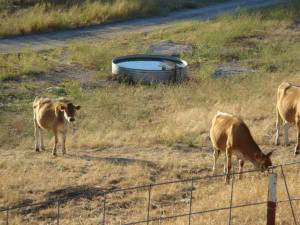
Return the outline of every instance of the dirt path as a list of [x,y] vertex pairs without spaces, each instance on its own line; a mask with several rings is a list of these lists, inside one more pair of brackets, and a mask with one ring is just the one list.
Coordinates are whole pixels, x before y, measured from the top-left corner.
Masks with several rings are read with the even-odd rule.
[[39,34],[20,36],[9,38],[0,39],[0,53],[20,52],[24,51],[24,48],[32,47],[36,51],[65,46],[72,41],[85,40],[91,40],[99,38],[109,38],[115,35],[119,35],[125,32],[143,32],[150,31],[154,29],[169,26],[175,22],[192,20],[195,19],[208,19],[222,13],[232,11],[238,8],[245,8],[252,9],[274,5],[280,3],[280,0],[232,0],[232,1],[196,9],[172,13],[164,17],[157,17],[153,18],[132,20],[124,22],[115,23],[107,25],[97,25],[84,28],[62,31]]

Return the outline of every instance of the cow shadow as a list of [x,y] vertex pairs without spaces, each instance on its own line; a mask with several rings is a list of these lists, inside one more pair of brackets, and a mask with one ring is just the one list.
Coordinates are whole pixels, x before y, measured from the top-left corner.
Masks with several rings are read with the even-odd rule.
[[88,161],[94,161],[105,162],[118,165],[124,165],[124,166],[133,164],[137,164],[153,168],[157,168],[158,167],[156,163],[150,161],[139,159],[130,158],[122,157],[100,157],[88,155],[79,155],[67,154],[68,159],[69,158],[76,159],[80,159]]
[[45,194],[45,201],[38,203],[30,205],[27,206],[29,207],[23,206],[23,207],[20,211],[21,214],[27,214],[39,212],[39,211],[53,207],[57,207],[58,203],[61,205],[65,204],[71,201],[81,199],[93,200],[93,199],[98,197],[103,196],[106,190],[100,187],[91,186],[87,185],[80,185],[78,186],[70,186],[59,189]]

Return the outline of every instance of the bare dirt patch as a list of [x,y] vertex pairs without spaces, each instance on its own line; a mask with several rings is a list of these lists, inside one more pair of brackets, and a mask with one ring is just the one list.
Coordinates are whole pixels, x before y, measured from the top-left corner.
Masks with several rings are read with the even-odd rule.
[[62,65],[64,66],[59,66],[56,70],[43,74],[42,74],[31,79],[33,81],[50,85],[58,85],[62,82],[66,80],[76,81],[79,82],[81,88],[86,89],[91,89],[104,87],[115,84],[118,84],[110,79],[102,79],[97,77],[97,71],[94,71],[88,70],[80,66],[76,65]]

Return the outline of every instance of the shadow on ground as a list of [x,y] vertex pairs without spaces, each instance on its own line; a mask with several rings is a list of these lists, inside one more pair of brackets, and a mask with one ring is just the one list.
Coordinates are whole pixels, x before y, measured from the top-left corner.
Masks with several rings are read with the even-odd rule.
[[[52,192],[48,192],[45,196],[45,201],[39,204],[34,204],[33,206],[29,207],[25,207],[19,212],[22,214],[36,213],[37,212],[44,209],[50,208],[57,205],[58,201],[62,205],[67,203],[73,200],[84,199],[92,200],[97,197],[102,196],[105,191],[105,190],[99,187],[94,187],[86,185],[82,185],[78,186],[70,186],[56,190]],[[29,202],[28,200],[27,203]]]

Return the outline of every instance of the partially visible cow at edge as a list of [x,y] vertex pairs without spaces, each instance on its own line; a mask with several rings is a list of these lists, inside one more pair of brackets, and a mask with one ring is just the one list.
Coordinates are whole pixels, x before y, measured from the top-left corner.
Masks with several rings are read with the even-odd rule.
[[294,154],[296,155],[300,153],[300,148],[299,144],[300,136],[300,86],[293,85],[287,82],[284,82],[279,85],[277,93],[276,116],[276,131],[275,144],[279,146],[279,139],[280,125],[283,124],[284,129],[285,145],[289,145],[288,132],[289,124],[296,125],[297,129],[297,143],[295,147]]
[[266,171],[268,167],[272,166],[272,163],[270,159],[272,152],[265,154],[261,151],[259,147],[254,140],[246,124],[239,117],[226,113],[218,112],[216,116],[212,119],[212,125],[210,131],[210,139],[211,139],[214,151],[214,157],[213,174],[215,174],[216,168],[216,163],[221,151],[225,152],[226,156],[226,164],[224,164],[224,172],[226,175],[225,179],[226,183],[229,183],[231,166],[231,159],[233,153],[239,160],[239,178],[242,179],[242,173],[244,164],[244,160],[248,160],[253,163],[254,166],[262,171]]
[[60,135],[62,140],[61,146],[62,144],[62,153],[65,154],[66,152],[65,143],[66,139],[67,127],[67,122],[72,123],[75,121],[75,117],[76,111],[80,110],[80,106],[76,106],[70,101],[65,99],[53,100],[49,98],[40,97],[36,97],[33,103],[33,117],[34,123],[35,145],[35,149],[37,152],[42,149],[43,150],[45,149],[44,146],[42,134],[42,130],[48,130],[53,131],[55,139],[52,155],[57,156],[57,149],[58,139]]

